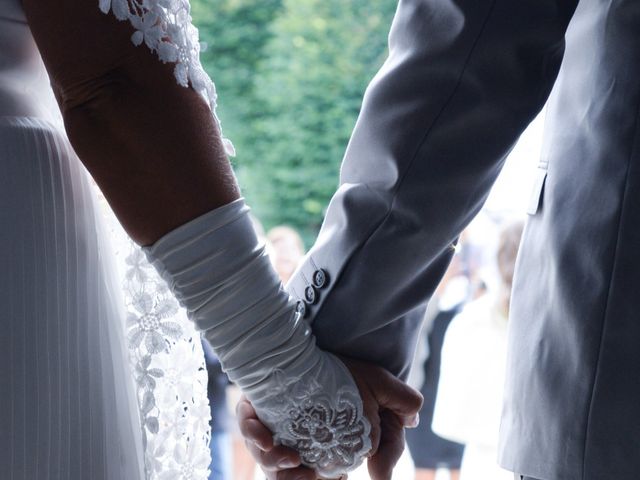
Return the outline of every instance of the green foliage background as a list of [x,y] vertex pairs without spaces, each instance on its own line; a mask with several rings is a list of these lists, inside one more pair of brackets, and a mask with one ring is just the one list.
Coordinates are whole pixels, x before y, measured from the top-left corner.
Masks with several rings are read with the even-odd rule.
[[298,229],[309,246],[321,224],[326,207],[338,184],[339,166],[358,113],[365,88],[387,55],[387,34],[398,0],[192,0],[193,18],[206,49],[202,55],[203,64],[216,83],[219,96],[219,112],[225,135],[233,141],[238,153],[234,163],[245,196],[266,229],[279,224],[288,224]]

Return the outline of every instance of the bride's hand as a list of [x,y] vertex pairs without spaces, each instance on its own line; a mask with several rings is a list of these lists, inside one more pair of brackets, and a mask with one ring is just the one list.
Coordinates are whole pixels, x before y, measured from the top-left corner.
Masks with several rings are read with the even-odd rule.
[[[390,480],[393,469],[404,449],[404,427],[416,427],[418,419],[418,412],[422,404],[422,395],[383,369],[363,362],[342,358],[342,360],[349,369],[357,384],[363,401],[364,411],[372,426],[371,434],[372,446],[371,456],[368,461],[368,468],[372,480]],[[248,449],[270,480],[316,480],[317,476],[314,471],[301,466],[300,457],[294,450],[274,444],[271,432],[260,422],[252,405],[247,399],[243,397],[237,407],[237,420]]]

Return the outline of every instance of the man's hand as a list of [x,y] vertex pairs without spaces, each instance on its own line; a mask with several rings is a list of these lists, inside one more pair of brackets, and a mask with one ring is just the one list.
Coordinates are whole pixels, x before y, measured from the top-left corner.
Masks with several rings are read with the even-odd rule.
[[[404,427],[411,428],[417,426],[419,412],[423,399],[419,393],[382,368],[363,362],[341,358],[354,377],[363,401],[364,413],[371,423],[372,452],[368,462],[368,468],[372,480],[390,480],[394,468],[404,449]],[[314,471],[301,466],[300,457],[294,450],[281,446],[274,446],[271,432],[259,421],[252,404],[244,397],[237,406],[238,423],[248,449],[261,467],[269,480],[314,480],[318,478]]]

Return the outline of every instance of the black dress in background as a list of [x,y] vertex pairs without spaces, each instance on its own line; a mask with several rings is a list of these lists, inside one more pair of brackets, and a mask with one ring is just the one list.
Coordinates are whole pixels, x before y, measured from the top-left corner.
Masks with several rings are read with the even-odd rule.
[[406,441],[416,468],[421,469],[436,469],[441,468],[453,470],[460,469],[464,449],[464,445],[444,439],[435,434],[431,428],[436,400],[440,373],[441,353],[446,331],[451,321],[460,311],[461,305],[449,310],[439,312],[435,317],[430,331],[425,330],[425,335],[428,335],[429,356],[424,365],[424,383],[420,391],[424,397],[424,403],[420,413],[420,425],[415,429],[406,429]]

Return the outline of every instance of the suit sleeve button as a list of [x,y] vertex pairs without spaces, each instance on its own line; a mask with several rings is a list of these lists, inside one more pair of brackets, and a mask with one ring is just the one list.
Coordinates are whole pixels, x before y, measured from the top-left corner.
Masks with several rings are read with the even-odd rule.
[[296,303],[296,312],[301,316],[299,317],[305,318],[307,315],[307,311],[306,304],[301,300]]
[[319,269],[314,272],[313,277],[313,284],[318,288],[323,288],[327,286],[329,280],[328,275],[325,270],[321,269]]
[[305,297],[306,301],[310,304],[315,304],[317,300],[317,296],[316,291],[314,287],[310,285],[310,286],[306,287],[305,292]]

